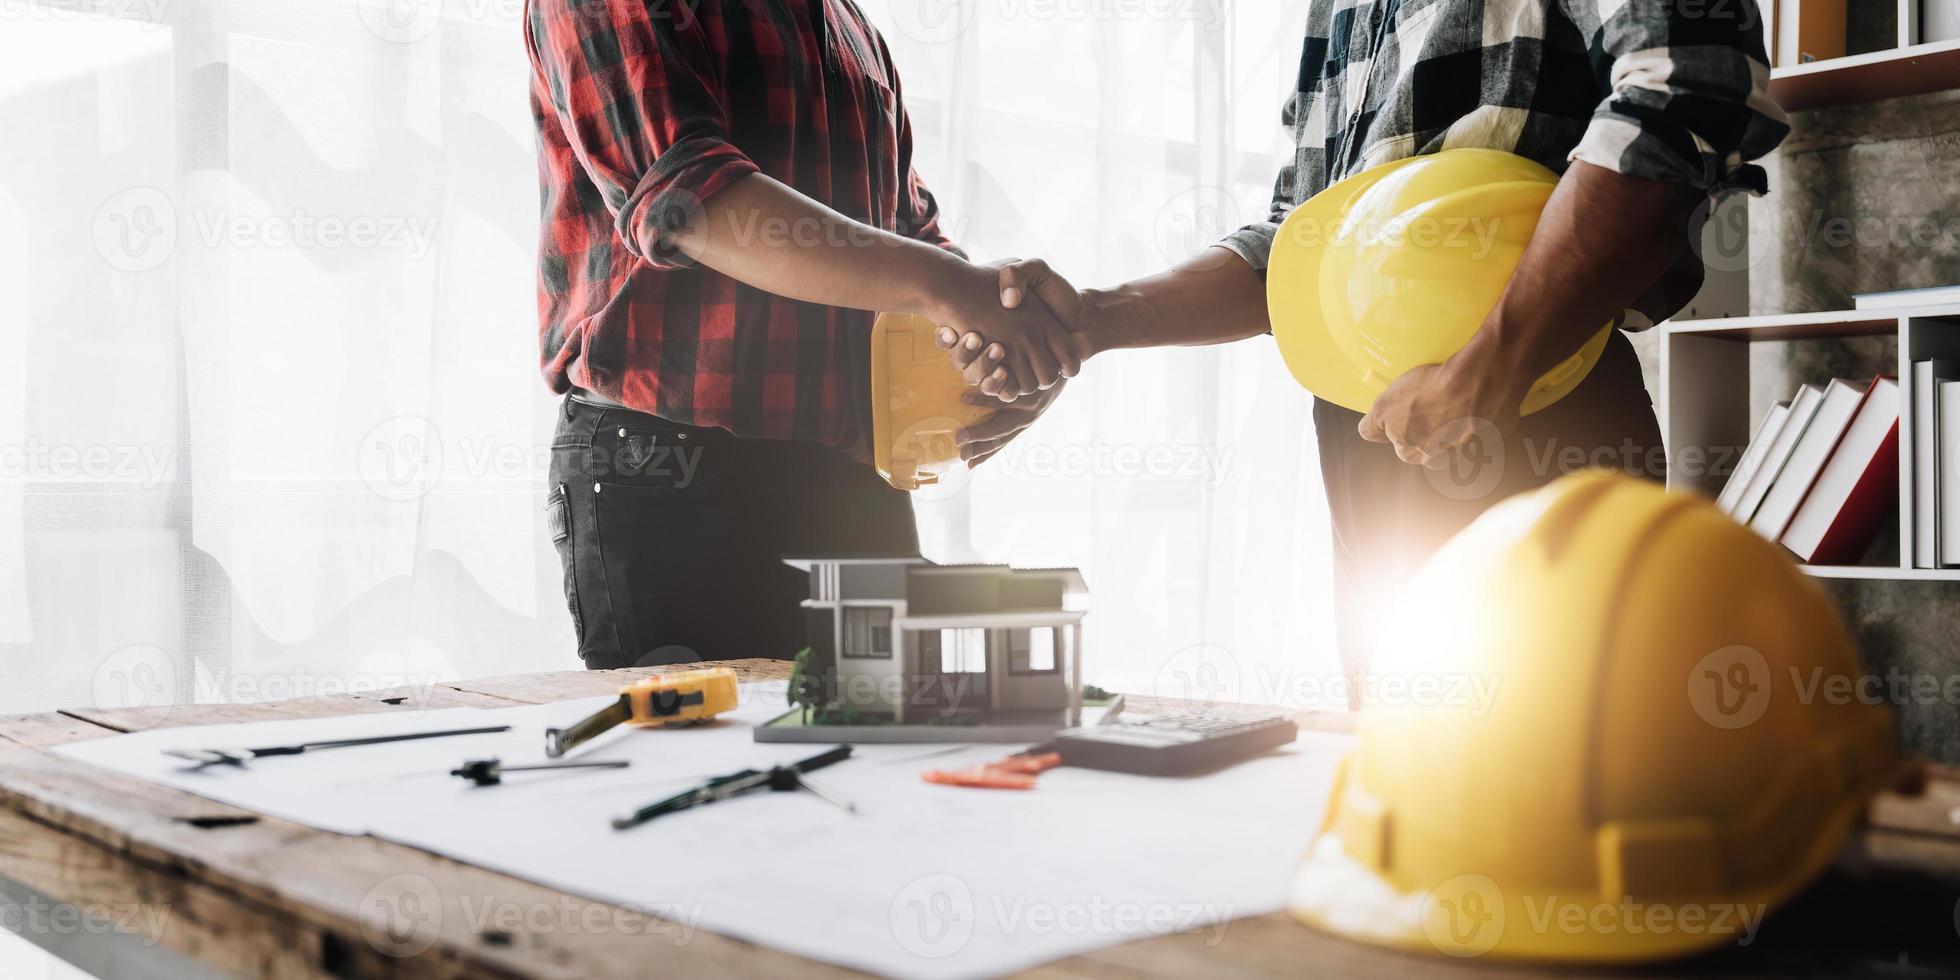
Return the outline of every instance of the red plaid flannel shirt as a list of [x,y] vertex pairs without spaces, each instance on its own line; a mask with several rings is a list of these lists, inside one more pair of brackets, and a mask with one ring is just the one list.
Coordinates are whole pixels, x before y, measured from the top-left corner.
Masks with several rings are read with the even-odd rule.
[[741,436],[810,440],[862,453],[869,436],[869,331],[872,314],[786,300],[691,263],[661,237],[732,181],[759,170],[855,220],[957,251],[939,231],[937,205],[912,167],[912,135],[885,42],[849,0],[527,0],[526,46],[533,66],[532,103],[539,131],[543,219],[539,266],[542,368],[552,390],[588,389],[630,407],[685,424],[723,427]]

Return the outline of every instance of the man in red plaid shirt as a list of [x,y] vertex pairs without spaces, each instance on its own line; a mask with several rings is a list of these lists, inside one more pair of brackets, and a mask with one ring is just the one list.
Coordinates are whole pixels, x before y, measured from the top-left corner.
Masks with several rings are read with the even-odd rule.
[[917,553],[910,501],[869,469],[869,333],[874,311],[913,313],[1015,345],[1006,383],[1032,395],[1004,411],[1026,424],[1080,365],[1073,337],[1037,303],[1016,311],[999,306],[997,271],[968,263],[939,227],[937,204],[912,166],[912,132],[886,45],[850,0],[528,0],[526,44],[534,71],[532,98],[539,135],[544,224],[539,259],[542,362],[547,383],[566,396],[554,439],[548,508],[582,656],[590,668],[791,655],[801,646],[807,578],[779,561],[793,552]]

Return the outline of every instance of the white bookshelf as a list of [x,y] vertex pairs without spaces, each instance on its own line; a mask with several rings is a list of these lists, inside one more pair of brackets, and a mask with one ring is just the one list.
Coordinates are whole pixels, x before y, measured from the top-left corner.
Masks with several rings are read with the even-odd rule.
[[[1788,111],[1869,102],[1960,87],[1960,39],[1920,43],[1920,4],[1948,0],[1890,0],[1897,5],[1894,47],[1801,64],[1774,66],[1771,75],[1771,94]],[[1782,15],[1782,0],[1760,0],[1759,7],[1769,16],[1767,39],[1773,56],[1777,47],[1777,19]],[[1852,4],[1871,3],[1877,0],[1847,0]]]
[[1714,497],[1727,477],[1708,472],[1707,447],[1745,447],[1758,420],[1750,412],[1749,350],[1754,342],[1801,341],[1886,335],[1894,339],[1900,400],[1899,557],[1896,565],[1804,566],[1808,573],[1824,578],[1884,580],[1960,581],[1960,568],[1928,569],[1911,567],[1914,471],[1922,462],[1912,454],[1912,362],[1936,357],[1960,359],[1960,305],[1888,310],[1845,311],[1671,321],[1660,325],[1660,412],[1668,454],[1670,487],[1689,489]]

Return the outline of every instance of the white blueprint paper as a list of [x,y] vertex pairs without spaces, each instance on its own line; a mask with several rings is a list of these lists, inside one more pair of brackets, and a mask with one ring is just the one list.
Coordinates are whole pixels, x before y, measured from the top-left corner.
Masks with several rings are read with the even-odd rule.
[[[604,697],[500,709],[461,709],[156,730],[67,745],[57,751],[81,761],[320,829],[385,838],[586,897],[681,919],[685,924],[821,960],[895,977],[955,978],[997,975],[1147,935],[1196,929],[1211,937],[1229,935],[1229,920],[1283,909],[1290,871],[1316,828],[1334,766],[1351,738],[1306,732],[1290,748],[1213,774],[1189,778],[1152,778],[1065,768],[1044,773],[1033,791],[980,790],[924,784],[921,771],[988,762],[1013,746],[860,745],[852,758],[811,777],[858,806],[853,816],[808,793],[761,792],[667,816],[635,830],[615,832],[609,820],[715,774],[800,760],[825,746],[753,743],[750,728],[784,710],[779,687],[745,690],[745,704],[715,726],[666,731],[620,729],[580,749],[573,758],[632,760],[625,770],[510,775],[500,787],[475,787],[447,773],[463,761],[496,756],[511,764],[542,761],[543,730],[568,724],[612,700]],[[327,751],[192,772],[161,749],[260,746],[384,733],[502,724],[511,732]]]

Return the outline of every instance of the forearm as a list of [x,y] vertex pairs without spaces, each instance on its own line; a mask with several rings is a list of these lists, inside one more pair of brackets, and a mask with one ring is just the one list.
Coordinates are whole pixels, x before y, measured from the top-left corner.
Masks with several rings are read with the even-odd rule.
[[666,235],[675,247],[702,265],[754,287],[792,299],[837,307],[937,316],[967,263],[953,254],[916,239],[899,236],[853,220],[763,174],[749,174],[710,197],[692,222]]
[[1210,345],[1238,340],[1269,332],[1264,284],[1255,270],[1237,254],[1216,246],[1163,272],[1108,288],[1083,292],[1086,315],[1080,322],[1093,352],[1126,348]]
[[1501,395],[1516,405],[1535,380],[1567,358],[1671,270],[1689,246],[1691,221],[1705,195],[1691,186],[1628,177],[1584,162],[1574,162],[1550,198],[1532,239],[1501,298],[1478,333],[1446,367],[1472,366],[1480,379],[1509,388]]

